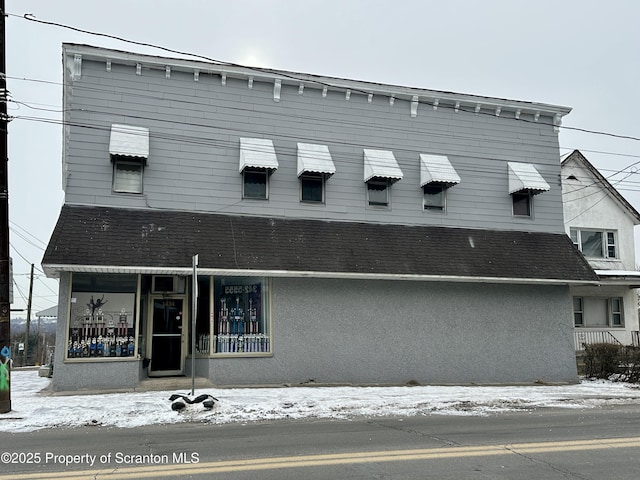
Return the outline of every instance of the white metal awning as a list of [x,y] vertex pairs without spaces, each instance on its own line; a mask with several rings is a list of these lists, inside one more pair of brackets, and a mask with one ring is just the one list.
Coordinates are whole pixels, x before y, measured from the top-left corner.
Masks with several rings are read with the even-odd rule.
[[447,156],[442,155],[424,154],[420,154],[420,177],[421,181],[420,186],[422,187],[430,183],[437,183],[449,187],[460,183],[461,179],[450,162]]
[[239,171],[242,172],[246,167],[261,168],[271,171],[276,170],[279,166],[272,140],[267,139],[249,138],[240,138],[240,156]]
[[326,145],[301,143],[297,143],[297,175],[299,176],[305,173],[319,173],[332,175],[337,171],[328,148]]
[[508,162],[509,182],[509,194],[526,191],[536,194],[550,190],[550,186],[544,179],[537,170],[534,165],[525,163]]
[[394,182],[403,178],[403,173],[391,151],[381,150],[364,149],[364,182],[367,182],[373,178],[386,178]]
[[144,127],[140,127],[128,125],[112,124],[109,148],[109,155],[137,157],[147,159],[149,155],[149,129]]

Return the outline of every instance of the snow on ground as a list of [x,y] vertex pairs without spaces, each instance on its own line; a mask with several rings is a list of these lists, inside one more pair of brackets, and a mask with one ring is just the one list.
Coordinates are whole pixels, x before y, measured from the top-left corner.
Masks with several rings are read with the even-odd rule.
[[212,410],[206,410],[202,404],[189,405],[181,412],[172,411],[169,397],[175,393],[188,395],[191,391],[165,391],[88,395],[56,396],[37,394],[48,386],[51,379],[39,377],[37,370],[11,372],[11,390],[12,412],[0,415],[0,431],[13,432],[24,432],[47,428],[92,425],[120,427],[134,427],[143,425],[188,422],[203,422],[215,424],[285,419],[320,418],[346,419],[357,416],[407,416],[436,414],[449,415],[487,415],[511,411],[549,407],[572,408],[589,408],[613,404],[640,403],[640,386],[606,381],[585,381],[575,385],[549,386],[544,385],[487,387],[481,386],[337,387],[307,387],[212,389],[196,389],[195,396],[206,393],[220,399]]

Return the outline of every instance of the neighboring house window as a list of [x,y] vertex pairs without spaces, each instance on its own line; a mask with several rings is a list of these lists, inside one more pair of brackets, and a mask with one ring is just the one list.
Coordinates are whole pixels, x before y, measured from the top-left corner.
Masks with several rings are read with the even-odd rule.
[[583,326],[584,324],[583,297],[573,297],[573,302],[574,324],[576,326]]
[[113,191],[120,193],[130,193],[141,194],[143,190],[142,188],[143,172],[144,167],[143,162],[129,159],[126,157],[115,156],[113,160],[114,169],[113,172]]
[[575,327],[598,328],[611,328],[624,327],[624,318],[623,299],[619,297],[601,298],[603,297],[573,297],[573,307],[574,323]]
[[445,203],[446,189],[442,185],[434,184],[428,184],[423,186],[423,208],[426,210],[438,210],[443,211],[445,208]]
[[624,326],[623,317],[622,298],[618,297],[614,297],[609,299],[609,307],[610,325],[615,327],[616,326]]
[[243,198],[264,199],[268,199],[268,181],[269,177],[268,173],[265,169],[245,168],[243,171]]
[[618,258],[616,236],[616,232],[612,231],[594,230],[590,230],[571,228],[570,235],[573,243],[586,257],[593,258]]
[[527,191],[517,192],[512,194],[513,210],[513,216],[525,216],[530,217],[532,210],[532,197],[531,193]]
[[324,203],[324,175],[305,175],[307,174],[300,176],[300,197],[302,202],[317,203]]
[[388,206],[390,202],[390,183],[388,179],[382,179],[378,180],[369,180],[367,183],[367,194],[368,204],[371,206]]

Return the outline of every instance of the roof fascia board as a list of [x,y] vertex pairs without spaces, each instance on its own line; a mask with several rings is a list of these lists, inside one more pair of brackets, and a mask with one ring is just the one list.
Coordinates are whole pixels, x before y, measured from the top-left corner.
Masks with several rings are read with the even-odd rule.
[[410,101],[416,95],[425,99],[437,99],[439,103],[465,104],[495,109],[505,109],[535,114],[540,113],[563,116],[571,112],[571,107],[535,102],[531,102],[459,93],[392,85],[296,72],[263,68],[218,64],[202,61],[163,57],[128,52],[78,44],[64,43],[63,48],[65,55],[81,54],[84,59],[99,61],[109,61],[134,65],[138,63],[164,70],[168,66],[174,69],[189,71],[197,70],[215,74],[225,74],[229,77],[242,78],[252,77],[256,80],[267,80],[271,82],[278,79],[285,84],[299,85],[301,82],[310,85],[316,84],[320,87],[327,85],[336,89],[358,91],[398,98]]
[[[541,285],[598,285],[600,281],[588,281],[553,279],[518,278],[504,277],[484,277],[433,275],[363,273],[347,272],[298,271],[284,270],[241,270],[206,268],[198,268],[198,273],[204,275],[253,276],[308,278],[323,278],[365,280],[392,280],[485,283]],[[193,275],[193,267],[160,267],[126,266],[57,265],[43,265],[43,268],[48,277],[55,276],[61,272],[115,273],[179,275]]]

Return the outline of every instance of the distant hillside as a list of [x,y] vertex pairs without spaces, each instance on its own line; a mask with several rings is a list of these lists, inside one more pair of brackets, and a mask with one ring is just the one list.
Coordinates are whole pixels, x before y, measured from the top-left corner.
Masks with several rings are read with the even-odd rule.
[[[57,323],[57,319],[53,318],[42,318],[40,321],[40,333],[49,334],[55,334]],[[10,326],[12,335],[23,333],[26,331],[26,319],[22,318],[11,319]],[[30,328],[30,333],[35,333],[38,328],[38,320],[36,319],[31,321]]]

